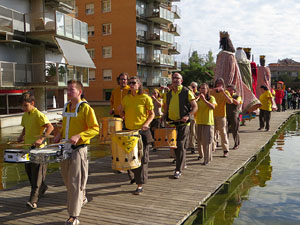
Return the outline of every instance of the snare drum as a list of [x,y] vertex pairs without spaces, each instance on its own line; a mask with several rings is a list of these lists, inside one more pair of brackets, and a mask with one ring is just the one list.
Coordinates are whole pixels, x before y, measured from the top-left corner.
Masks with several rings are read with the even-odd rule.
[[116,132],[116,133],[112,135],[111,150],[112,148],[112,169],[115,170],[126,170],[135,169],[141,166],[141,159],[143,155],[143,147],[141,138],[138,132],[139,131],[122,131],[120,132]]
[[36,163],[45,163],[58,162],[58,157],[60,150],[59,148],[42,148],[40,149],[34,149],[30,150],[29,157],[31,162]]
[[123,120],[121,118],[111,117],[104,117],[100,119],[100,144],[105,144],[110,142],[111,140],[111,135],[113,134],[117,131],[121,131],[122,129],[122,124]]
[[176,135],[176,128],[158,128],[154,130],[154,140],[155,140],[154,144],[154,148],[177,148],[177,145],[176,140],[177,142]]
[[29,155],[28,153],[24,153],[24,149],[6,149],[4,153],[4,162],[17,163],[22,163],[29,162]]

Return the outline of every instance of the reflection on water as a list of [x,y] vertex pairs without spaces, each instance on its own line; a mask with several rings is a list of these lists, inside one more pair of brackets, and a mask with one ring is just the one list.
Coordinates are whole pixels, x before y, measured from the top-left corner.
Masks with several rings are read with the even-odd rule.
[[243,171],[231,181],[229,192],[225,193],[225,188],[207,202],[206,213],[204,221],[200,211],[185,222],[185,224],[225,225],[271,224],[290,225],[300,224],[300,196],[299,192],[300,182],[299,176],[300,172],[300,168],[299,164],[300,154],[299,148],[300,134],[299,126],[300,116],[294,116],[287,124],[282,132],[274,140],[273,146],[269,146],[257,156],[257,160],[248,164],[247,168]]
[[[7,145],[7,141],[16,141],[22,130],[22,126],[14,127],[0,129],[0,190],[3,189],[12,187],[16,186],[19,182],[27,181],[27,176],[25,172],[23,163],[3,163],[5,149],[11,148],[11,146]],[[110,154],[110,145],[99,145],[99,137],[97,136],[91,140],[90,151],[89,149],[88,156],[90,161],[94,161],[102,157],[106,156]],[[105,117],[109,116],[109,106],[105,106],[101,107],[97,106],[99,107],[94,107],[97,118]],[[59,163],[52,163],[48,165],[47,173],[51,173],[59,169]]]

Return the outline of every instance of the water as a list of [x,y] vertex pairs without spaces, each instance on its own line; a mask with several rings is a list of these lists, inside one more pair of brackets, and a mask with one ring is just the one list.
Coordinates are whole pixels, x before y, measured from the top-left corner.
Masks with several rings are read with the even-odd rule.
[[[24,163],[3,163],[4,155],[4,150],[12,147],[6,144],[9,141],[16,141],[22,130],[22,126],[13,127],[0,129],[0,190],[3,189],[10,188],[14,187],[21,182],[27,181],[28,179],[24,169]],[[99,135],[91,140],[90,151],[89,149],[88,156],[90,161],[93,161],[110,154],[110,145],[99,145]],[[105,106],[101,107],[97,106],[98,107],[93,107],[95,111],[97,118],[105,117],[109,116],[109,106]],[[49,163],[48,166],[47,173],[52,173],[59,170],[59,163]]]
[[300,139],[300,116],[294,116],[288,123],[278,136],[273,137],[274,143],[270,144],[266,149],[259,154],[257,160],[250,163],[245,170],[240,172],[231,182],[230,190],[226,193],[225,188],[207,202],[206,215],[202,216],[202,212],[200,210],[189,218],[184,225],[191,224],[224,225],[245,225],[252,224],[261,225],[293,225],[300,224],[300,151],[299,147]]

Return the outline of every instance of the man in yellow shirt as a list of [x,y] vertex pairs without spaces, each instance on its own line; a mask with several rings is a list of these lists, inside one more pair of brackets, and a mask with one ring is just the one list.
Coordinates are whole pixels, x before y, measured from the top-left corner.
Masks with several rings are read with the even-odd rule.
[[[215,137],[214,146],[217,142],[217,135],[218,131],[221,138],[221,143],[224,154],[224,157],[227,157],[229,152],[229,143],[227,134],[227,130],[226,109],[226,103],[230,104],[232,103],[232,99],[229,93],[229,92],[224,90],[224,81],[222,78],[218,78],[215,82],[215,89],[213,89],[211,95],[215,97],[217,104],[214,111],[214,119],[215,133]],[[215,146],[213,148],[213,150],[215,150]]]
[[67,92],[69,101],[64,107],[62,128],[53,140],[58,143],[62,138],[67,142],[64,147],[64,151],[67,158],[61,162],[61,171],[64,182],[67,188],[67,206],[69,217],[65,224],[70,225],[75,225],[79,224],[78,216],[79,216],[83,205],[87,203],[85,192],[88,175],[87,144],[90,144],[90,139],[99,133],[99,126],[94,111],[87,103],[88,102],[82,100],[81,97],[83,90],[83,86],[80,81],[70,80],[68,83],[68,88]]
[[180,178],[182,172],[185,166],[186,156],[186,142],[188,137],[189,129],[188,123],[189,123],[191,117],[195,114],[197,110],[197,106],[194,95],[188,88],[182,86],[183,79],[180,73],[173,73],[172,76],[172,91],[168,92],[165,99],[164,110],[164,118],[172,124],[176,126],[177,136],[177,149],[175,150],[176,160],[176,167],[174,177],[176,179]]
[[[34,147],[43,147],[45,143],[44,140],[52,131],[54,129],[47,117],[42,113],[34,106],[35,100],[34,96],[28,92],[22,94],[22,106],[24,113],[22,117],[21,125],[23,126],[22,132],[18,139],[18,142],[24,141],[25,144],[30,144]],[[47,163],[25,163],[25,170],[31,185],[31,192],[29,200],[26,204],[29,207],[33,209],[37,208],[37,204],[39,197],[45,193],[48,188],[45,183],[47,168]],[[42,135],[44,131],[46,135]]]
[[119,87],[118,87],[112,91],[111,97],[110,99],[111,105],[110,114],[114,116],[115,117],[120,117],[120,112],[119,110],[122,100],[124,97],[128,92],[130,88],[127,84],[128,80],[128,74],[126,73],[121,73],[117,78],[117,80]]
[[259,124],[260,126],[258,130],[262,130],[265,126],[266,131],[269,131],[270,127],[270,121],[272,108],[272,104],[273,98],[272,94],[265,85],[261,85],[260,90],[262,94],[260,95],[259,99],[262,105],[260,108],[259,119]]

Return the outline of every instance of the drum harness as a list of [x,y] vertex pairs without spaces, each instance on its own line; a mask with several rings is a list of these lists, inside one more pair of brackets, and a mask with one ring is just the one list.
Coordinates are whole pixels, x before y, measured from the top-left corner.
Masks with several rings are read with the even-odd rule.
[[[65,138],[63,141],[65,141],[65,144],[61,146],[62,150],[62,160],[64,160],[70,158],[73,150],[79,146],[70,145],[72,144],[68,142],[69,136],[70,118],[73,117],[77,117],[78,115],[79,108],[82,103],[87,103],[87,101],[82,101],[78,103],[77,104],[74,112],[67,112],[67,107],[69,103],[69,102],[64,105],[63,113],[62,116],[65,117],[66,117]],[[82,147],[84,146],[83,144]]]

